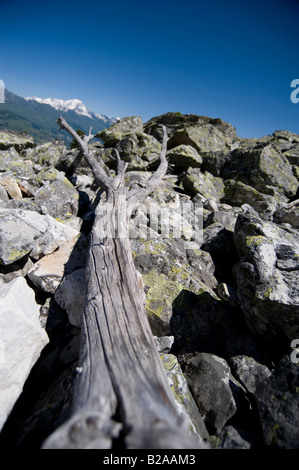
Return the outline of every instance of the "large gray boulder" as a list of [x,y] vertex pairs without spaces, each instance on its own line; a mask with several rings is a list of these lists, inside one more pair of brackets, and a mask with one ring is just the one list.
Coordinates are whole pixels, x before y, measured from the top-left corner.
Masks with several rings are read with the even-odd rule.
[[284,196],[291,197],[296,193],[298,182],[297,178],[293,174],[292,166],[287,158],[280,152],[279,152],[271,142],[266,144],[262,144],[258,143],[254,146],[250,147],[244,145],[236,149],[232,152],[231,157],[227,162],[222,174],[225,179],[232,179],[237,181],[241,181],[247,185],[251,186],[261,193],[267,194],[276,197],[284,202]]
[[0,208],[0,264],[9,265],[19,260],[29,253],[33,259],[38,259],[43,256],[51,253],[60,246],[67,240],[75,237],[80,233],[75,229],[59,222],[49,215],[42,215],[35,212],[15,209],[10,209]]
[[268,341],[299,338],[299,296],[298,292],[299,272],[298,268],[299,250],[299,242],[298,231],[285,229],[273,223],[264,221],[257,217],[242,214],[238,217],[235,229],[235,243],[241,259],[234,268],[238,287],[238,296],[249,328],[257,335]]
[[234,378],[226,361],[222,358],[215,355],[204,353],[200,353],[195,357],[188,361],[185,367],[184,372],[193,395],[201,413],[205,416],[206,421],[216,434],[220,433],[227,422],[237,411],[237,406],[235,396],[237,388],[242,394],[242,388]]
[[24,132],[25,133],[16,132],[5,130],[1,130],[0,133],[0,150],[5,150],[11,147],[13,147],[18,151],[20,151],[34,146],[34,142],[33,138]]
[[4,424],[23,388],[25,381],[43,349],[49,340],[45,331],[41,326],[39,320],[39,308],[35,300],[35,293],[27,284],[24,278],[19,277],[6,284],[2,283],[0,291],[0,430]]
[[299,429],[298,425],[299,417],[299,369],[298,364],[292,362],[291,355],[287,354],[281,360],[273,372],[271,376],[259,384],[254,393],[257,403],[260,420],[262,427],[265,444],[271,448],[290,449],[298,449],[299,435]]

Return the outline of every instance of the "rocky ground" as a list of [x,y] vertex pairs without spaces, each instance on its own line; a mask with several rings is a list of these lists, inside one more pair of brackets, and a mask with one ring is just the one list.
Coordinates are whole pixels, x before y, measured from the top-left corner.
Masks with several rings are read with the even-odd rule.
[[[160,124],[167,125],[169,170],[163,184],[131,217],[131,242],[136,268],[141,273],[145,289],[145,305],[152,329],[176,402],[192,433],[198,435],[214,449],[299,448],[299,350],[299,295],[298,291],[299,269],[299,207],[296,203],[299,177],[299,135],[281,130],[259,139],[239,139],[233,127],[219,119],[174,113],[169,113],[144,123],[137,117],[123,119],[98,135],[101,140],[91,141],[92,151],[109,174],[114,174],[115,162],[111,155],[111,148],[116,147],[128,163],[127,184],[144,184],[158,165],[162,137]],[[51,142],[36,146],[30,136],[0,131],[0,380],[0,444],[2,448],[38,449],[48,435],[69,417],[78,363],[81,318],[85,299],[85,264],[88,247],[88,235],[92,226],[95,208],[103,196],[94,186],[91,172],[84,162],[74,165],[78,151],[67,149],[63,142]]]

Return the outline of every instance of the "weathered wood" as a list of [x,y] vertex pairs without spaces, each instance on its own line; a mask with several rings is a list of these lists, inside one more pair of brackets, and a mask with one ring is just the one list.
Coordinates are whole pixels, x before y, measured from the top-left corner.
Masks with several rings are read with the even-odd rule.
[[[118,166],[117,176],[113,179],[97,171],[98,182],[104,186],[107,196],[106,202],[98,207],[94,224],[90,237],[90,246],[86,269],[87,296],[85,310],[83,316],[82,339],[79,373],[76,382],[72,418],[49,437],[44,444],[43,448],[109,448],[115,440],[127,448],[193,448],[198,445],[188,435],[180,419],[168,382],[155,345],[144,306],[144,295],[142,281],[135,268],[129,238],[129,219],[132,206],[143,199],[158,186],[167,170],[166,149],[167,134],[164,128],[164,139],[160,165],[156,172],[149,181],[147,188],[133,188],[129,191],[124,186],[124,178],[126,166],[116,151]],[[80,148],[95,174],[97,169],[89,155],[84,142],[78,135]],[[58,122],[64,129],[69,130],[64,120]]]

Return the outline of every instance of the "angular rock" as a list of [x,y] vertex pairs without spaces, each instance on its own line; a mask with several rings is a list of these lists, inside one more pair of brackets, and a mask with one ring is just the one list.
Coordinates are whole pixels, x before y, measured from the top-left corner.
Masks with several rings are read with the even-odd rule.
[[85,272],[85,268],[77,270],[72,273],[65,276],[62,280],[54,295],[55,301],[67,312],[70,324],[74,326],[81,327],[83,315],[84,310],[86,301],[86,291]]
[[278,197],[283,196],[291,197],[296,193],[298,182],[296,178],[293,174],[292,167],[287,158],[281,153],[275,149],[271,143],[268,145],[260,145],[250,148],[240,148],[233,151],[231,157],[228,161],[222,175],[226,179],[232,179],[237,181],[241,181],[247,185],[251,186],[262,193]]
[[48,142],[37,146],[33,149],[27,149],[25,154],[25,158],[32,161],[36,164],[40,165],[44,167],[55,167],[63,154],[66,153],[66,147],[62,142],[56,141],[58,142]]
[[4,178],[0,180],[0,185],[5,188],[5,189],[9,195],[12,199],[17,199],[21,200],[22,198],[22,193],[20,188],[18,184],[15,179],[11,178],[7,177],[9,178]]
[[141,117],[135,116],[130,117],[126,117],[121,119],[108,128],[102,131],[95,135],[95,137],[101,139],[105,144],[108,141],[110,134],[121,133],[139,132],[143,133],[143,126]]
[[2,208],[0,211],[0,264],[11,264],[28,254],[35,259],[37,259],[44,255],[51,253],[68,239],[78,236],[78,231],[64,224],[58,222],[49,215],[44,216],[35,212],[15,209],[6,209]]
[[112,132],[111,127],[109,131],[101,131],[105,133],[104,141],[106,149],[109,153],[106,155],[105,162],[109,168],[116,169],[116,162],[112,147],[117,149],[122,159],[128,163],[128,171],[137,170],[144,170],[156,163],[156,167],[158,164],[159,158],[161,151],[161,145],[154,137],[142,132]]
[[215,177],[208,172],[202,173],[200,169],[196,168],[190,168],[184,173],[182,175],[180,179],[182,185],[185,191],[192,196],[194,196],[198,193],[205,197],[207,199],[212,197],[218,202],[223,198],[224,194],[224,183],[220,177]]
[[188,361],[184,370],[184,374],[187,379],[190,389],[200,411],[205,417],[207,424],[218,434],[220,433],[227,422],[237,411],[237,407],[232,388],[237,386],[235,381],[231,374],[229,366],[224,359],[215,355],[204,353],[200,353],[194,358]]
[[175,167],[177,171],[184,171],[191,167],[200,167],[202,163],[202,158],[198,153],[192,146],[188,145],[183,145],[183,144],[169,150],[166,155],[168,156],[169,163]]
[[247,324],[253,333],[269,341],[278,340],[282,341],[299,337],[299,297],[298,292],[299,272],[298,268],[299,250],[299,242],[298,233],[294,230],[286,230],[275,224],[250,215],[239,215],[235,229],[235,243],[242,260],[236,264],[234,269],[238,286],[238,295]]
[[161,362],[164,368],[177,406],[180,412],[180,417],[185,421],[186,429],[192,435],[198,439],[200,443],[208,440],[208,433],[202,417],[198,409],[195,401],[189,389],[188,384],[176,357],[172,354],[160,353]]
[[248,435],[245,431],[239,430],[232,426],[229,425],[224,427],[222,431],[220,436],[221,442],[220,448],[225,449],[248,449],[252,448],[252,436]]
[[43,349],[48,342],[48,337],[46,333],[39,323],[39,308],[35,301],[35,296],[34,292],[27,284],[24,278],[19,277],[6,284],[2,284],[0,292],[0,327],[1,349],[2,353],[0,363],[0,429],[3,426],[23,388],[25,381]]
[[78,239],[76,238],[71,238],[63,243],[57,250],[50,254],[42,257],[39,261],[36,262],[28,272],[29,279],[37,286],[44,290],[45,292],[54,293],[61,282],[66,268],[66,264],[69,262],[70,256]]
[[254,393],[258,408],[260,420],[262,427],[265,444],[271,448],[290,449],[298,449],[299,435],[299,429],[298,425],[299,415],[299,369],[298,364],[293,363],[290,355],[286,355],[281,360],[269,378],[259,384]]
[[240,206],[240,207],[244,204],[248,204],[252,206],[263,218],[269,218],[272,216],[278,205],[277,200],[271,196],[260,192],[251,186],[247,185],[241,181],[227,180],[226,179],[224,191],[225,195],[224,200],[228,203],[234,206]]
[[249,356],[243,355],[238,355],[232,357],[229,362],[230,365],[235,377],[244,385],[248,392],[254,393],[259,384],[265,380],[271,375],[271,371],[264,365],[259,363],[253,358]]
[[10,131],[5,130],[1,130],[0,133],[0,150],[5,150],[11,147],[13,147],[18,151],[20,151],[24,149],[29,148],[34,146],[34,141],[32,137],[25,133],[21,133]]
[[181,144],[192,145],[199,153],[207,151],[208,152],[230,148],[231,143],[235,141],[236,137],[236,129],[230,124],[225,122],[220,119],[215,119],[204,116],[199,116],[191,114],[183,115],[180,113],[167,113],[153,118],[144,125],[144,131],[154,136],[160,141],[162,141],[162,137],[161,124],[163,124],[168,128],[169,144],[169,149]]
[[221,301],[212,291],[203,286],[202,291],[196,295],[196,294],[185,289],[176,297],[172,307],[172,315],[169,322],[171,333],[175,338],[173,349],[174,354],[185,354],[197,351],[204,351],[221,355],[225,354],[227,340],[237,329],[239,321],[239,314],[225,302]]
[[290,208],[284,207],[283,207],[274,212],[273,217],[273,221],[279,224],[284,224],[286,223],[297,229],[299,228],[299,206],[295,206]]
[[40,207],[41,212],[46,215],[47,214],[59,220],[67,220],[77,215],[79,206],[79,193],[64,175],[61,172],[54,181],[50,182],[48,181],[36,191],[34,200]]

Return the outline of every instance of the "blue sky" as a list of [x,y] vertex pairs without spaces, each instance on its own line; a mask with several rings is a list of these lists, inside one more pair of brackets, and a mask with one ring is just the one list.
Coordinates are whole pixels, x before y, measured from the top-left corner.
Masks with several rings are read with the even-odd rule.
[[139,115],[145,123],[150,118],[170,111],[218,117],[235,125],[239,137],[260,137],[282,128],[299,134],[299,105],[291,102],[291,81],[299,77],[299,0],[182,0],[156,0],[146,1],[124,0],[72,1],[0,0],[0,76],[8,89],[21,96],[54,97],[64,99],[79,98],[93,111],[113,116]]

